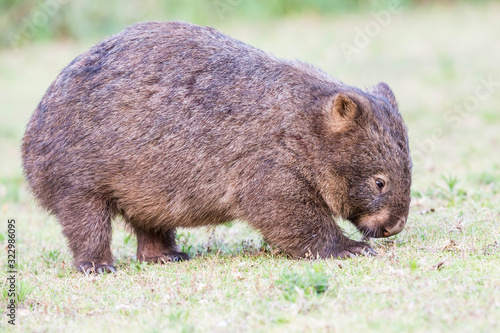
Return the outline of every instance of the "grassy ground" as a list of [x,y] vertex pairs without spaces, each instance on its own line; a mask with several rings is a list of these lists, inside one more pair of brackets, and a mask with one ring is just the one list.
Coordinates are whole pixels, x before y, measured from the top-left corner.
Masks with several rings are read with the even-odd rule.
[[[57,222],[37,208],[24,188],[19,155],[19,146],[25,124],[49,84],[66,64],[96,41],[29,45],[19,50],[0,51],[0,241],[6,247],[8,217],[17,220],[18,274],[20,304],[17,313],[17,327],[28,332],[61,332],[98,330],[159,332],[168,331],[234,332],[238,331],[293,332],[311,331],[438,332],[448,331],[491,332],[500,330],[500,153],[500,85],[485,87],[482,80],[500,82],[499,4],[480,6],[430,7],[393,14],[389,23],[348,59],[339,45],[355,45],[356,35],[375,19],[370,15],[352,15],[332,18],[302,17],[265,23],[221,22],[220,29],[244,41],[280,56],[298,58],[309,62],[348,83],[363,87],[385,80],[393,87],[408,125],[415,166],[411,213],[406,230],[391,239],[373,241],[378,257],[319,261],[291,260],[266,249],[259,234],[240,223],[210,229],[180,230],[179,243],[195,257],[192,261],[162,266],[137,264],[134,257],[136,241],[118,220],[114,225],[113,250],[117,260],[118,274],[102,276],[83,276],[70,268],[71,258]],[[7,255],[4,250],[0,254],[0,279],[5,282]],[[350,225],[345,223],[346,233],[359,238]],[[6,317],[1,316],[0,331],[9,326]]]

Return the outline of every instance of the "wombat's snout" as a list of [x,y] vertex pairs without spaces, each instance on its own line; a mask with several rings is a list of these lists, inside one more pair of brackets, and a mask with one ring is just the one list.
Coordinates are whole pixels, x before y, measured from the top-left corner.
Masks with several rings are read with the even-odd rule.
[[389,237],[393,235],[397,234],[402,231],[406,223],[407,219],[407,217],[403,217],[393,226],[388,228],[384,227],[383,230],[383,237]]
[[380,238],[389,237],[398,233],[402,231],[406,223],[407,219],[406,215],[400,218],[394,223],[394,215],[391,219],[391,213],[387,208],[375,214],[362,216],[357,218],[352,221],[363,234],[366,237]]

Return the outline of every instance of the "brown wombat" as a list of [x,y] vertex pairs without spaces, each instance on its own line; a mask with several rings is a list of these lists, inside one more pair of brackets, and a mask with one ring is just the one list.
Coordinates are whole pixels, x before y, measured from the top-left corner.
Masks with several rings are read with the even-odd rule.
[[368,244],[347,238],[334,220],[339,217],[349,220],[367,237],[386,237],[401,231],[406,222],[410,204],[411,162],[406,129],[391,88],[382,82],[368,92],[343,84],[310,65],[295,61],[281,60],[212,29],[179,22],[137,24],[103,41],[71,62],[53,82],[35,111],[26,129],[22,147],[24,172],[32,192],[41,205],[57,217],[67,238],[77,267],[82,271],[115,271],[110,246],[113,217],[120,214],[138,236],[137,260],[146,261],[175,261],[190,258],[176,248],[175,228],[219,224],[238,219],[260,230],[267,241],[295,257],[343,257],[361,254],[375,254]]

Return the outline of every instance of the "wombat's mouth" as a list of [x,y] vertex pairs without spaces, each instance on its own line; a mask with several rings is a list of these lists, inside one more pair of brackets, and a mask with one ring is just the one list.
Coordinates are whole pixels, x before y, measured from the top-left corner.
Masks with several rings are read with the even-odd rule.
[[396,223],[390,221],[394,221],[394,217],[391,217],[389,211],[385,210],[373,215],[358,216],[358,217],[351,220],[353,223],[362,234],[364,238],[380,238],[389,237],[398,233],[402,231],[406,223],[406,217],[396,218]]
[[379,238],[388,237],[383,235],[386,231],[387,230],[383,227],[370,228],[365,226],[361,226],[357,225],[356,227],[362,235],[362,239],[365,240],[371,238]]

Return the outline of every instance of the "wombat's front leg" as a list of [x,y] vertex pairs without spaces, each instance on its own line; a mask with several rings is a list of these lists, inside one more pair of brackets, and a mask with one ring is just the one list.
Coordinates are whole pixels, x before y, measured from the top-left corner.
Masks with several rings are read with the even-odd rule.
[[135,228],[135,232],[138,240],[137,255],[137,261],[155,262],[160,263],[181,261],[190,259],[189,255],[183,252],[178,251],[175,239],[175,229],[170,229],[163,232],[153,232],[142,229]]
[[[259,228],[268,242],[279,247],[289,254],[295,257],[310,258],[347,258],[359,255],[367,256],[376,255],[376,253],[367,243],[352,240],[346,237],[341,230],[335,223],[331,216],[315,213],[308,211],[311,207],[296,207],[293,212],[294,216],[290,215],[280,215],[275,213],[272,217],[268,217],[266,223]],[[307,217],[303,214],[307,211]]]
[[[267,174],[265,182],[255,182],[256,188],[249,184],[241,195],[246,198],[240,201],[244,204],[245,218],[248,222],[261,231],[267,241],[271,244],[276,245],[292,256],[299,257],[327,258],[338,257],[344,258],[359,255],[376,255],[375,251],[366,243],[352,240],[346,237],[341,229],[335,222],[327,206],[305,179],[281,172],[273,181]],[[262,184],[268,184],[267,188],[262,187]]]

